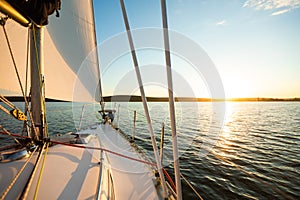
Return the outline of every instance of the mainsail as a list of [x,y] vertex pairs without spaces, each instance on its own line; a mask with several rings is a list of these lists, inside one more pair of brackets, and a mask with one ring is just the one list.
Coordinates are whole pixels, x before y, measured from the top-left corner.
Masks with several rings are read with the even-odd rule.
[[[101,89],[92,1],[73,0],[64,2],[59,19],[50,17],[50,24],[46,27],[39,26],[49,23],[47,19],[42,19],[40,23],[34,22],[29,29],[22,27],[16,22],[5,17],[1,18],[1,23],[4,31],[0,33],[0,48],[4,53],[0,54],[0,90],[1,98],[7,100],[1,95],[23,95],[19,83],[31,82],[31,109],[29,113],[31,124],[23,124],[31,132],[31,137],[12,134],[0,126],[2,133],[14,137],[21,138],[23,143],[18,144],[23,148],[9,152],[5,150],[0,155],[0,161],[16,161],[0,166],[2,173],[9,168],[18,173],[15,175],[11,172],[0,184],[1,199],[43,199],[47,198],[54,199],[117,199],[121,198],[130,199],[160,199],[175,199],[176,194],[169,184],[164,181],[164,177],[168,175],[162,166],[156,146],[154,132],[150,130],[156,163],[147,161],[130,142],[126,140],[123,133],[113,125],[113,117],[107,116],[102,109],[104,122],[96,124],[72,134],[60,135],[48,137],[45,115],[44,97],[73,101],[100,101]],[[148,107],[144,106],[148,119],[149,129],[152,129]],[[28,66],[31,66],[31,80],[27,79],[29,73]],[[2,3],[16,0],[0,0],[0,12]],[[181,192],[177,189],[177,199],[181,199]],[[121,1],[124,13],[126,13],[123,1]],[[25,17],[32,20],[27,11]],[[42,3],[38,0],[25,1]],[[144,104],[147,97],[143,94]],[[159,178],[154,175],[158,170]],[[18,78],[14,78],[14,74],[18,74]],[[30,51],[27,50],[30,42]],[[28,103],[25,97],[26,107]],[[169,182],[174,185],[170,178]],[[4,50],[9,47],[9,51]],[[22,160],[28,158],[26,162]],[[60,166],[58,171],[56,166]]]
[[[50,16],[49,23],[44,29],[44,56],[43,60],[45,68],[44,74],[45,76],[46,97],[56,99],[74,101],[100,101],[99,82],[99,74],[98,57],[97,53],[92,0],[73,0],[63,2],[63,6],[60,12],[60,17]],[[7,20],[5,27],[7,32],[12,50],[20,76],[22,83],[25,84],[25,80],[27,57],[27,42],[28,32],[27,28],[21,26],[12,20]],[[0,94],[10,96],[22,95],[9,52],[5,36],[2,30],[0,32],[0,48],[2,53],[0,55]]]

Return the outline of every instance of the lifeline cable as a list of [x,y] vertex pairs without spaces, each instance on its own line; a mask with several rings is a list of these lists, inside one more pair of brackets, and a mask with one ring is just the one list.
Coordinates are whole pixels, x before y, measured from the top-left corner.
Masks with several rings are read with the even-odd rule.
[[[104,148],[98,147],[85,146],[73,144],[56,141],[50,140],[50,143],[54,144],[58,144],[67,146],[72,147],[86,149],[90,149],[104,151],[115,155],[121,157],[138,162],[143,163],[148,165],[153,166],[157,168],[157,164],[156,164],[152,162],[146,161],[121,154]],[[173,181],[166,170],[163,167],[162,170],[165,175],[170,183],[173,190],[176,191],[176,187]],[[31,137],[14,134],[10,133],[11,136],[22,138],[29,138]],[[5,132],[0,132],[0,134],[8,134]],[[27,191],[25,191],[25,195],[27,196]],[[33,174],[35,174],[34,171]],[[39,162],[38,160],[37,162]]]

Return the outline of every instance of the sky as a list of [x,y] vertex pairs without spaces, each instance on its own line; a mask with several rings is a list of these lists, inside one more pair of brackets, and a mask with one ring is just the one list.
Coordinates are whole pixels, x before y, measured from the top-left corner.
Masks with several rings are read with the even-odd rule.
[[[258,97],[289,98],[300,97],[300,0],[167,0],[167,8],[169,29],[191,40],[203,49],[204,53],[216,69],[216,83],[219,76],[227,98],[244,97]],[[214,96],[212,86],[207,79],[206,74],[193,65],[192,61],[186,60],[180,55],[173,54],[171,58],[174,78],[174,92],[179,96],[210,97]],[[133,71],[133,66],[129,52],[125,55],[121,55],[107,68],[101,69],[104,95],[121,94],[139,94]],[[125,32],[125,27],[120,6],[119,0],[95,0],[94,4],[97,39],[99,46],[117,35]],[[136,30],[148,28],[162,28],[160,0],[124,0],[131,29]],[[156,81],[161,78],[156,74],[165,74],[156,67],[164,64],[164,52],[160,50],[139,50],[137,54],[145,82],[147,96],[166,96],[166,81]],[[125,85],[130,85],[129,91],[124,90]],[[153,82],[147,79],[152,77],[156,77]],[[100,55],[100,64],[104,55]]]

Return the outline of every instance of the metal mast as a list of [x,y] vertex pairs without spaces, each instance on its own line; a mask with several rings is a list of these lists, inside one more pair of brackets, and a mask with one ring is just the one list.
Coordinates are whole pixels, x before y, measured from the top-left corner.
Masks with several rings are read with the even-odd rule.
[[30,53],[31,75],[31,109],[33,120],[34,126],[32,127],[36,131],[32,130],[31,137],[37,140],[42,139],[46,137],[45,122],[45,107],[44,84],[44,77],[43,42],[44,39],[43,34],[43,28],[33,24],[30,29]]

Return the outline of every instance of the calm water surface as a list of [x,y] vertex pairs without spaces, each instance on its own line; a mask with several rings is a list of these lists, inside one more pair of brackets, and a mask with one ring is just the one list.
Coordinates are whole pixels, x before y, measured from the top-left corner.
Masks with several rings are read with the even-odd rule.
[[[176,111],[178,138],[180,149],[180,162],[181,172],[191,183],[204,199],[300,199],[300,102],[232,102],[226,104],[226,112],[222,121],[223,126],[219,127],[220,119],[215,119],[214,115],[215,111],[210,103],[176,103]],[[133,130],[133,111],[137,110],[137,127],[135,131],[136,143],[141,146],[149,156],[153,158],[151,144],[141,103],[121,103],[119,109],[121,114],[115,118],[115,124],[120,126],[120,128],[130,136]],[[49,129],[50,134],[64,133],[70,131],[75,131],[78,126],[82,105],[77,103],[72,110],[72,103],[47,103],[47,110]],[[172,167],[171,138],[168,108],[168,103],[149,103],[149,106],[157,141],[159,144],[162,125],[164,121],[165,129],[164,167],[168,168]],[[11,125],[17,121],[0,112],[0,125],[15,133],[20,132],[22,123]],[[83,120],[83,126],[96,121],[98,117],[96,107],[87,105],[85,111],[85,116]],[[197,197],[182,179],[184,199],[197,199]],[[6,141],[1,137],[1,143]],[[18,103],[20,108],[23,104]],[[73,120],[73,113],[76,120]]]

